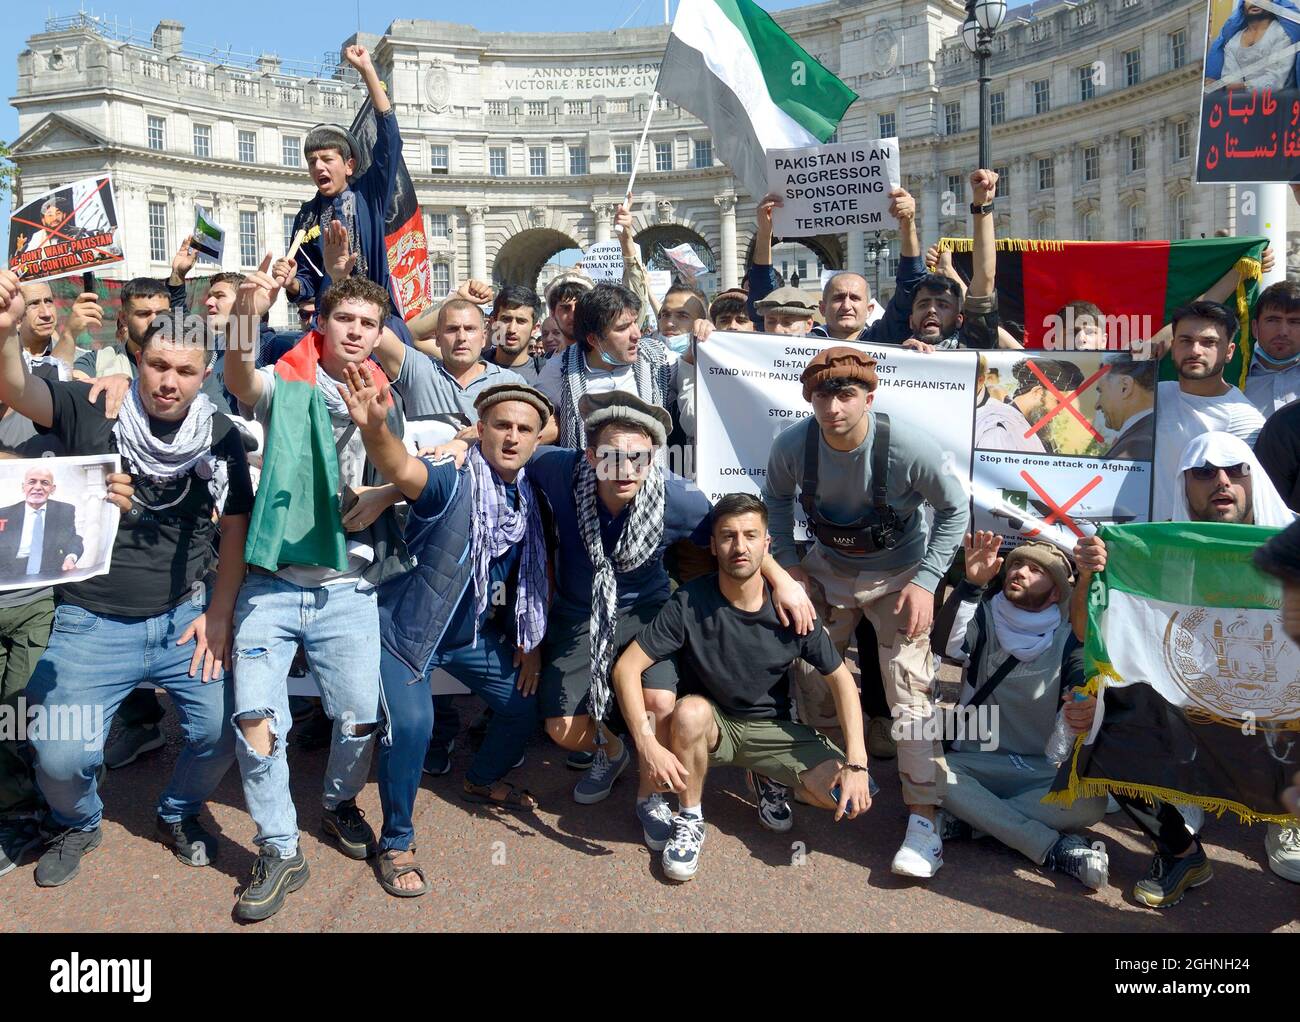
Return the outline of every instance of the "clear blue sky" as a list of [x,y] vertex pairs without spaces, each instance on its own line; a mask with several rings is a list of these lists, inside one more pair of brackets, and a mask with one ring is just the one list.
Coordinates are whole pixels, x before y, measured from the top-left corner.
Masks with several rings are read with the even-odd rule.
[[[174,0],[108,0],[107,6],[83,6],[88,13],[129,22],[138,33],[147,36],[160,19],[172,18],[185,24],[185,47],[230,47],[244,53],[276,52],[283,58],[317,60],[328,50],[337,51],[343,39],[358,29],[357,0],[319,0],[313,3],[268,3],[264,0],[222,0],[218,3],[182,5]],[[522,0],[499,0],[479,6],[470,20],[446,12],[467,9],[420,0],[363,0],[360,5],[360,30],[381,34],[394,19],[433,18],[450,21],[468,21],[480,29],[495,31],[560,31],[601,30],[658,24],[663,20],[663,0],[568,0],[564,3],[539,3]],[[17,112],[8,104],[16,89],[17,57],[31,35],[43,31],[47,17],[76,14],[77,0],[31,3],[15,0],[5,4],[6,47],[0,52],[0,84],[5,102],[0,117],[0,138],[11,142],[18,134]],[[757,0],[768,11],[800,6],[799,0]],[[7,197],[0,205],[0,235],[7,235],[9,205]]]

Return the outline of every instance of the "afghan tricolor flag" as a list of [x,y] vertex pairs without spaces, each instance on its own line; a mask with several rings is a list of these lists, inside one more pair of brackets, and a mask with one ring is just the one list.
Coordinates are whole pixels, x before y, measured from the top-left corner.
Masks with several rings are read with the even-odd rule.
[[[428,255],[428,241],[417,196],[403,156],[399,153],[393,196],[385,213],[385,242],[391,289],[398,313],[407,323],[433,304],[431,272]],[[360,176],[370,164],[370,154],[378,133],[377,117],[372,103],[367,99],[356,116],[350,130],[360,145],[354,178]]]
[[[275,388],[261,476],[251,517],[245,555],[247,563],[273,572],[283,565],[310,565],[345,571],[348,565],[346,536],[341,517],[339,465],[330,415],[316,381],[323,336],[313,330],[275,364]],[[388,384],[380,367],[372,361],[367,366],[377,386]]]
[[749,0],[681,0],[674,20],[658,78],[657,93],[698,117],[712,132],[717,153],[756,199],[767,192],[766,150],[810,147],[829,140],[856,94],[798,44],[767,12]]
[[[1235,308],[1241,326],[1236,353],[1224,374],[1229,381],[1242,385],[1250,360],[1249,310],[1259,290],[1260,260],[1268,239],[1261,237],[1231,237],[1175,241],[1099,242],[999,239],[995,282],[1002,321],[1023,324],[1026,348],[1060,348],[1059,314],[1069,302],[1084,301],[1097,305],[1106,318],[1106,334],[1112,347],[1126,348],[1159,332],[1176,309],[1198,298],[1230,270],[1239,269],[1242,279],[1228,305]],[[970,239],[943,238],[939,247],[952,251],[955,270],[968,282],[972,271]],[[1166,359],[1161,376],[1173,379],[1172,364]]]
[[1079,736],[1073,758],[1063,765],[1048,800],[1060,802],[1111,792],[1192,803],[1212,812],[1232,811],[1244,820],[1286,821],[1280,795],[1300,766],[1300,650],[1282,630],[1280,582],[1257,571],[1251,557],[1278,529],[1219,523],[1161,523],[1100,528],[1107,550],[1107,566],[1090,584],[1085,660],[1089,691],[1101,693],[1098,717],[1090,736]]

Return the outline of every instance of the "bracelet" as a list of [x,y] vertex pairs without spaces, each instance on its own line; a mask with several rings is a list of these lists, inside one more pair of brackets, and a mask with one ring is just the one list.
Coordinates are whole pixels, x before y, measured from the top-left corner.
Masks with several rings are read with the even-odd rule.
[[856,772],[867,772],[869,768],[865,765],[861,765],[849,763],[845,763],[841,769]]

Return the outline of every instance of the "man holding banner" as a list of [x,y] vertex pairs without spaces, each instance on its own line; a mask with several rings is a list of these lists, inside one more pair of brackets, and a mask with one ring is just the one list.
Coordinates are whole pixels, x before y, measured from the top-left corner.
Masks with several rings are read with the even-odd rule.
[[[1132,888],[1135,899],[1152,908],[1177,905],[1189,888],[1208,883],[1214,874],[1200,842],[1171,797],[1212,810],[1232,809],[1245,819],[1271,818],[1265,840],[1270,869],[1282,878],[1300,883],[1300,825],[1293,819],[1280,825],[1268,779],[1276,778],[1278,791],[1297,766],[1294,741],[1274,741],[1295,714],[1294,700],[1271,708],[1268,701],[1284,696],[1285,676],[1275,662],[1281,652],[1271,639],[1271,623],[1254,635],[1246,590],[1266,588],[1248,558],[1269,529],[1289,524],[1294,518],[1244,442],[1222,431],[1197,436],[1183,451],[1176,480],[1175,522],[1218,523],[1218,531],[1195,532],[1170,525],[1123,527],[1081,540],[1074,551],[1080,577],[1070,609],[1076,636],[1087,640],[1086,663],[1090,680],[1100,679],[1105,709],[1099,727],[1093,722],[1099,708],[1096,695],[1066,704],[1067,719],[1076,733],[1092,733],[1058,777],[1052,802],[1109,791],[1153,842],[1157,851],[1146,876]],[[1177,564],[1178,582],[1160,568],[1162,563]],[[1255,699],[1253,710],[1234,705],[1242,698]],[[1194,561],[1186,544],[1198,543]]]
[[[895,724],[900,778],[910,817],[905,841],[892,862],[895,874],[929,878],[942,866],[942,846],[934,819],[943,795],[945,766],[937,741],[921,737],[932,712],[933,669],[928,635],[933,615],[933,592],[954,558],[969,518],[967,498],[958,477],[945,469],[945,459],[937,443],[920,428],[891,427],[888,416],[870,411],[877,384],[876,360],[858,347],[834,346],[818,353],[800,375],[804,399],[813,406],[813,416],[784,429],[773,444],[767,465],[764,498],[770,509],[774,557],[805,587],[841,656],[862,614],[871,618],[879,640],[879,662]],[[812,667],[800,661],[795,673],[799,720],[820,729],[834,729],[838,720],[831,696]],[[801,562],[794,541],[794,497],[796,486],[816,542]],[[927,531],[920,505],[927,502],[934,510],[933,527]]]

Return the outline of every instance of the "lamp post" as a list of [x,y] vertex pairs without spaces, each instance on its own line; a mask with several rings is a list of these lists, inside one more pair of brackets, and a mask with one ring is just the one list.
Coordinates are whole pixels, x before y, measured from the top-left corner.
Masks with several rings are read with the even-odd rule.
[[873,266],[874,283],[873,296],[879,296],[881,275],[880,271],[882,254],[890,250],[887,242],[883,240],[883,231],[871,231],[866,245],[866,259]]
[[988,62],[992,54],[992,39],[1004,19],[1006,11],[1006,0],[967,0],[966,7],[967,17],[961,28],[962,43],[978,60],[979,104],[978,168],[984,169],[990,168],[992,160],[990,139],[991,127]]

